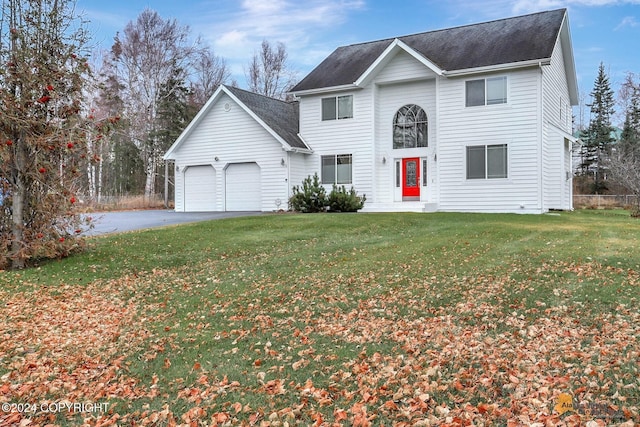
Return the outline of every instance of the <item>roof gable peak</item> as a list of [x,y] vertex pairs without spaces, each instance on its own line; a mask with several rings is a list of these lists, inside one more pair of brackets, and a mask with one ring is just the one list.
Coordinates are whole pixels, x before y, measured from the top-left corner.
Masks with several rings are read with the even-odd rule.
[[398,38],[395,38],[376,60],[369,67],[354,83],[357,87],[362,87],[369,83],[376,73],[391,61],[397,52],[404,51],[432,71],[438,75],[443,75],[443,71],[435,64],[427,58],[409,46]]

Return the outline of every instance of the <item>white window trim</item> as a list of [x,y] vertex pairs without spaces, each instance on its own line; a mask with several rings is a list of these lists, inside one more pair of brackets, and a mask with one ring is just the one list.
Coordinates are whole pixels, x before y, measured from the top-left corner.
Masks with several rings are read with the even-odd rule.
[[[413,103],[409,103],[404,105],[397,110],[394,114],[392,122],[392,134],[391,138],[393,150],[414,149],[423,149],[429,147],[429,116],[426,110],[418,104]],[[411,108],[416,106],[423,114],[424,112],[425,120],[423,121],[414,121],[414,127],[417,128],[418,123],[422,124],[423,122],[426,126],[426,130],[425,137],[426,138],[425,145],[421,146],[418,145],[417,136],[416,132],[415,146],[411,147],[395,147],[395,131],[397,124],[396,119],[400,111],[407,107]]]
[[[510,101],[510,88],[509,79],[508,75],[498,75],[494,76],[479,78],[471,78],[464,81],[464,92],[463,103],[465,108],[491,107],[508,105]],[[487,104],[487,80],[496,79],[502,79],[505,78],[506,90],[506,101],[501,103]],[[478,81],[483,79],[484,83],[484,104],[468,106],[467,103],[467,82]]]
[[[346,95],[340,95],[324,97],[320,98],[320,118],[322,122],[329,122],[336,121],[353,119],[354,115],[354,97],[351,93]],[[351,98],[351,113],[349,117],[339,117],[339,98],[344,98],[347,97]],[[336,117],[329,119],[324,119],[324,112],[323,101],[326,99],[335,99],[335,105]]]
[[[343,153],[341,154],[326,154],[320,156],[320,181],[322,185],[332,185],[334,184],[339,186],[344,185],[353,185],[353,154],[349,153]],[[349,182],[342,183],[338,183],[338,157],[342,156],[348,156],[350,160],[350,167],[351,165],[350,174],[350,178]],[[332,182],[325,182],[324,178],[323,169],[323,160],[328,157],[333,157],[334,161],[334,176]]]
[[[511,145],[506,142],[493,142],[483,143],[477,142],[479,143],[470,143],[463,146],[464,170],[463,168],[464,180],[468,183],[486,184],[488,182],[503,182],[511,180]],[[506,146],[507,154],[506,177],[501,177],[491,178],[487,177],[487,160],[488,156],[486,155],[488,146],[497,146],[502,145]],[[468,157],[467,155],[468,147],[474,147],[477,146],[485,146],[485,163],[484,168],[485,178],[468,178]]]

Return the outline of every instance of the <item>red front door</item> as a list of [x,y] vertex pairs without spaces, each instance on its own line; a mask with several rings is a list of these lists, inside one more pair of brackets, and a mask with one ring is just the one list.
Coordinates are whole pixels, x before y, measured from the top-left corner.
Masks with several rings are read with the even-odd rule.
[[419,187],[420,179],[420,158],[404,158],[402,161],[402,197],[406,200],[419,200],[420,196],[420,185]]

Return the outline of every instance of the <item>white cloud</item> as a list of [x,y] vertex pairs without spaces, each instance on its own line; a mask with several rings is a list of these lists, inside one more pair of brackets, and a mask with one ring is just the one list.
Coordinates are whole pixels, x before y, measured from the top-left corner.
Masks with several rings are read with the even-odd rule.
[[518,0],[512,3],[512,11],[517,14],[520,14],[573,6],[599,7],[604,6],[611,6],[631,4],[640,4],[640,0]]
[[[312,47],[316,39],[323,36],[323,32],[345,22],[352,12],[365,8],[365,0],[308,0],[304,2],[293,0],[242,0],[236,10],[213,10],[192,24],[193,29],[204,37],[213,47],[217,55],[224,57],[232,68],[235,75],[246,65],[263,40],[267,40],[272,43],[283,42],[286,46],[290,59],[315,63],[329,52],[317,52],[318,57],[312,58],[308,56],[317,50]],[[242,70],[238,79],[242,80]]]
[[505,11],[510,11],[512,15],[519,15],[562,8],[581,7],[591,7],[631,5],[636,4],[640,5],[640,0],[450,0],[446,7],[452,10],[463,10],[466,15],[476,16],[476,19],[470,19],[470,23],[479,21],[478,16],[484,17],[481,19],[497,19],[506,17]]
[[640,26],[640,24],[634,16],[625,16],[618,26],[617,25],[615,29],[616,31],[622,29],[626,27],[636,27]]

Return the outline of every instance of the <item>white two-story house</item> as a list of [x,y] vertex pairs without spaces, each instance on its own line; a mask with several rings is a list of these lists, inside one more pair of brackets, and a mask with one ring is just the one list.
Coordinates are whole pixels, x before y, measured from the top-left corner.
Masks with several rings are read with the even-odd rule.
[[272,210],[285,209],[293,187],[300,184],[304,178],[317,173],[330,191],[333,184],[352,186],[367,198],[363,211],[456,211],[542,213],[554,209],[572,209],[572,147],[576,141],[572,134],[572,106],[578,103],[577,81],[567,13],[565,8],[495,21],[340,47],[325,59],[290,91],[297,101],[288,103],[222,85],[165,155],[165,159],[175,161],[176,178],[175,203],[177,211]]

